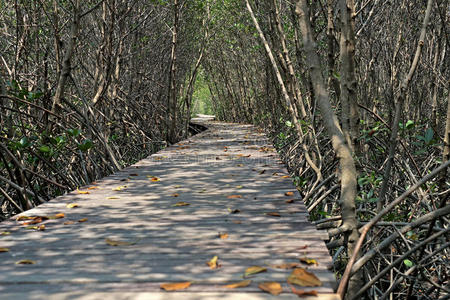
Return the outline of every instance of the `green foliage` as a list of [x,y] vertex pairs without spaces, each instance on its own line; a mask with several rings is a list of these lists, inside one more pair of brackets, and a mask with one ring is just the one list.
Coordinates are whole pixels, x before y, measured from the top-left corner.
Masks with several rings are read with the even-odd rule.
[[203,114],[212,115],[214,114],[211,101],[211,95],[208,83],[205,78],[203,70],[200,70],[196,79],[194,86],[194,91],[192,99],[192,110],[191,115],[199,114]]

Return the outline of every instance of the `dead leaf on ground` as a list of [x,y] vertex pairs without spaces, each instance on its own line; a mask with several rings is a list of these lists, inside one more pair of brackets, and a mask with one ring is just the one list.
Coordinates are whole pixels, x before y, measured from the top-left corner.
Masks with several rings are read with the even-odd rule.
[[88,219],[86,218],[81,218],[83,219],[79,219],[78,222],[80,223],[88,221]]
[[151,176],[150,181],[155,182],[157,182],[161,180],[157,177],[152,177]]
[[76,208],[80,206],[76,203],[70,203],[65,206],[68,208]]
[[216,269],[222,266],[219,264],[218,263],[218,256],[214,256],[211,260],[206,263],[211,269]]
[[285,195],[286,196],[294,196],[294,192],[288,191],[290,192],[286,192]]
[[242,221],[236,220],[232,220],[232,223],[237,224],[242,224]]
[[227,210],[230,212],[228,213],[235,214],[242,212],[238,209],[227,208]]
[[244,187],[242,185],[238,185],[234,188],[240,189]]
[[320,286],[323,284],[322,283],[313,273],[309,272],[303,268],[295,268],[289,276],[287,280],[288,282],[292,284],[296,284],[302,286]]
[[37,224],[43,222],[44,219],[41,217],[37,217],[31,221],[23,223],[22,225],[28,225]]
[[88,191],[84,191],[77,189],[77,193],[80,194],[90,194],[90,192]]
[[111,189],[114,191],[120,191],[125,189],[128,187],[125,185],[123,186],[119,186],[115,188]]
[[122,241],[106,238],[105,241],[108,244],[112,246],[127,246],[134,245],[140,240],[137,240],[129,242]]
[[244,167],[244,165],[242,164],[238,164],[235,166],[240,167]]
[[0,253],[7,252],[11,251],[10,250],[9,248],[0,248]]
[[65,214],[63,213],[59,213],[51,216],[48,216],[48,219],[60,219],[65,217]]
[[285,175],[280,178],[290,178],[290,175]]
[[191,285],[191,282],[180,282],[176,283],[168,283],[162,284],[161,283],[160,288],[165,290],[166,291],[175,291],[179,290],[186,289]]
[[62,224],[66,225],[71,225],[75,223],[74,221],[67,221]]
[[243,281],[236,283],[230,284],[223,286],[225,288],[232,289],[246,287],[250,285],[252,281],[253,280],[243,280]]
[[310,265],[314,264],[317,265],[318,265],[318,263],[315,259],[311,259],[306,257],[302,257],[298,259],[303,263]]
[[284,269],[292,269],[297,267],[301,264],[297,263],[283,263],[285,264],[274,265],[270,265],[271,268]]
[[291,286],[292,293],[296,294],[298,297],[315,296],[317,297],[318,296],[318,292],[315,290],[306,291],[297,289],[291,285],[290,288]]
[[108,197],[105,199],[112,200],[116,200],[121,198],[118,197]]
[[280,284],[277,282],[262,282],[264,283],[260,283],[258,286],[260,289],[273,295],[278,295],[282,292],[282,288]]
[[132,176],[135,177],[140,175],[136,173],[133,173],[129,174],[129,176]]
[[261,175],[265,173],[267,171],[265,170],[261,170],[263,171],[259,171],[260,176]]
[[31,220],[33,220],[39,217],[31,216],[20,216],[16,218],[16,221]]
[[290,200],[286,200],[285,203],[294,203],[295,199],[288,199]]
[[243,197],[240,195],[230,195],[226,197],[229,199],[238,199]]
[[4,231],[0,233],[1,237],[2,236],[10,235],[11,233],[12,232]]
[[36,262],[32,260],[26,259],[22,259],[24,260],[20,260],[16,262],[16,264],[21,265],[28,265],[35,264]]
[[227,239],[229,237],[228,233],[220,233],[220,231],[218,235],[220,239]]
[[276,217],[281,217],[280,213],[276,212],[269,212],[264,214],[267,214],[265,215]]
[[190,205],[190,203],[184,202],[178,202],[172,206],[177,207],[186,206]]
[[170,196],[177,197],[180,195],[178,193],[174,193]]
[[35,230],[44,231],[46,227],[44,226],[46,225],[41,224],[43,225],[37,226],[32,226],[34,225],[26,227],[26,229],[31,229]]
[[248,268],[247,268],[244,274],[244,278],[248,276],[250,276],[259,273],[266,272],[267,270],[267,268],[259,266],[252,266]]

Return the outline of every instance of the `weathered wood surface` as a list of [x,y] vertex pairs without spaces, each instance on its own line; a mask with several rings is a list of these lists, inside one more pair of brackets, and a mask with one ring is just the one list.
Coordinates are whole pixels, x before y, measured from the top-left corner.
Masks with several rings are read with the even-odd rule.
[[[7,231],[9,235],[0,235],[0,247],[9,248],[9,252],[0,253],[0,299],[251,299],[268,299],[274,297],[259,291],[258,283],[266,281],[279,281],[285,289],[278,299],[297,299],[285,281],[290,271],[268,268],[268,272],[252,276],[253,283],[248,287],[235,290],[225,289],[222,285],[240,281],[246,268],[255,265],[265,266],[297,261],[301,257],[315,258],[320,264],[307,267],[323,282],[323,286],[314,289],[321,293],[321,299],[339,299],[333,293],[336,278],[328,269],[331,259],[323,240],[327,238],[326,233],[318,231],[307,219],[307,211],[292,183],[285,168],[265,135],[248,125],[218,123],[210,122],[209,130],[157,153],[117,173],[95,182],[95,189],[79,188],[90,194],[81,194],[75,191],[55,199],[23,214],[27,216],[46,216],[64,212],[66,218],[44,221],[46,231],[35,231],[14,220],[0,222],[0,233]],[[187,290],[169,293],[159,290],[162,282],[193,281],[192,286]],[[136,243],[128,246],[110,246],[105,242],[105,238]],[[221,267],[212,271],[206,264],[215,255],[219,256]],[[31,265],[16,265],[22,258],[36,261]],[[228,239],[219,239],[219,233],[229,233]],[[67,203],[78,203],[78,208],[67,208]],[[173,206],[180,201],[187,202],[189,206]],[[154,176],[160,180],[155,182],[150,179]],[[267,215],[275,212],[281,217]],[[286,196],[286,192],[292,192],[294,196]],[[293,198],[294,203],[285,203]],[[86,217],[86,222],[77,222]],[[74,224],[65,225],[68,220]]]

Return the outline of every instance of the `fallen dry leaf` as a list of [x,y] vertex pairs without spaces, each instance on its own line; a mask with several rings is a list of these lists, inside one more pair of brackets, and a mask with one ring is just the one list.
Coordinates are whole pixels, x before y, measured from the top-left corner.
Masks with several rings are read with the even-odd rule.
[[315,296],[317,297],[318,296],[318,292],[315,290],[306,291],[302,290],[294,289],[296,288],[291,285],[292,293],[296,294],[298,297]]
[[291,192],[287,192],[286,191],[285,196],[294,196],[294,192],[289,191]]
[[266,171],[267,170],[263,170],[259,172],[260,175],[264,174]]
[[238,185],[234,188],[240,189],[244,187],[242,185]]
[[36,262],[32,260],[26,259],[22,260],[20,260],[15,263],[17,264],[24,265],[28,265],[35,264]]
[[125,185],[123,186],[119,186],[115,188],[111,189],[114,191],[120,191],[127,188],[127,186]]
[[237,224],[242,224],[242,221],[236,220],[232,220],[232,223]]
[[260,289],[273,295],[278,295],[282,292],[282,288],[280,284],[276,282],[262,282],[264,283],[260,283],[258,286]]
[[186,289],[191,285],[191,282],[181,282],[177,283],[168,283],[162,284],[161,283],[160,288],[165,290],[166,291],[175,291],[179,290]]
[[231,214],[235,214],[240,213],[240,210],[238,209],[227,208],[228,210]]
[[265,215],[276,217],[281,217],[281,215],[277,212],[269,212],[264,214],[267,214]]
[[290,178],[290,176],[289,175],[285,175],[280,178]]
[[304,263],[309,265],[313,264],[318,265],[318,263],[315,259],[311,259],[306,257],[302,257],[298,259],[300,260],[300,261]]
[[178,202],[172,206],[176,207],[185,206],[191,205],[189,204],[191,203],[183,202]]
[[243,281],[236,283],[230,284],[223,286],[225,288],[232,289],[246,287],[250,285],[252,281],[253,280],[243,280]]
[[253,275],[259,273],[266,272],[267,270],[267,268],[259,266],[252,266],[248,268],[247,268],[244,274],[244,278],[248,276]]
[[87,188],[89,190],[99,189],[99,187],[97,186],[92,186]]
[[23,223],[22,225],[29,225],[41,223],[43,220],[43,218],[42,217],[38,217],[36,218],[31,221]]
[[77,193],[80,194],[90,194],[90,192],[88,191],[82,191],[77,189]]
[[12,232],[4,231],[0,233],[1,237],[2,236],[10,235],[11,233]]
[[227,239],[229,237],[228,233],[220,233],[220,231],[218,235],[220,239]]
[[68,208],[76,208],[80,206],[76,203],[70,203],[65,206]]
[[74,221],[67,221],[62,224],[66,225],[71,225],[75,223]]
[[39,217],[27,216],[20,216],[16,218],[16,221],[31,220],[38,218]]
[[295,268],[289,276],[287,280],[288,282],[292,284],[296,284],[302,286],[321,286],[322,282],[312,273],[307,271],[303,268]]
[[216,269],[222,266],[219,264],[218,263],[218,256],[214,256],[210,261],[206,263],[211,269]]
[[112,246],[128,246],[136,244],[138,241],[138,240],[130,242],[121,241],[117,240],[113,240],[113,239],[106,238],[105,241],[108,244]]
[[235,199],[242,198],[242,196],[240,195],[230,195],[226,197],[229,199]]
[[292,269],[297,267],[300,265],[297,263],[283,263],[285,264],[274,265],[270,265],[271,268],[284,269]]
[[241,164],[237,164],[236,166],[239,167],[243,167],[245,165]]
[[119,197],[108,197],[105,199],[112,200],[116,200],[121,198]]
[[178,193],[174,193],[170,196],[177,197],[180,195]]
[[153,182],[157,182],[161,180],[157,177],[152,177],[149,179]]
[[44,231],[45,229],[45,225],[41,224],[43,225],[37,226],[32,226],[34,225],[26,227],[26,229],[31,229],[35,230]]
[[285,203],[294,203],[295,199],[288,199],[290,200],[286,200]]
[[60,219],[65,217],[65,214],[63,213],[59,213],[48,217],[48,219]]
[[80,223],[88,221],[88,219],[86,218],[81,218],[83,219],[79,219],[78,222]]
[[136,173],[133,173],[129,174],[129,176],[132,176],[135,177],[140,175]]
[[0,248],[0,253],[7,252],[11,251],[10,250],[9,248]]

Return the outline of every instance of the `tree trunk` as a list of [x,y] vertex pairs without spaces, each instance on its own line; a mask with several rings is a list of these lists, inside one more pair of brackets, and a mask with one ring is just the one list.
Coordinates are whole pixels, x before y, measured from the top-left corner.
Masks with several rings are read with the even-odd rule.
[[168,97],[169,115],[170,125],[169,123],[168,141],[171,143],[175,143],[177,138],[177,134],[176,130],[177,126],[177,102],[176,79],[176,63],[177,35],[179,19],[179,5],[178,0],[173,0],[174,24],[172,30],[172,47],[170,60],[169,79],[169,88]]

